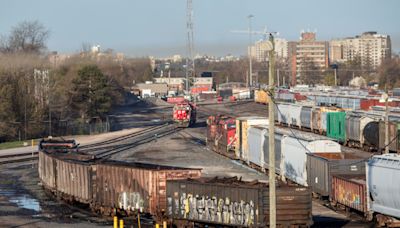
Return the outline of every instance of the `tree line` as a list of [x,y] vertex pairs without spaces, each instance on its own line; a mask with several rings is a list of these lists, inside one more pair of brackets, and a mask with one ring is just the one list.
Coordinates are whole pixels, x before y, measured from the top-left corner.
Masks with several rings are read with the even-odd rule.
[[125,95],[129,92],[132,81],[141,82],[153,78],[149,58],[133,58],[117,59],[111,51],[104,56],[95,55],[87,51],[71,55],[60,61],[58,54],[47,51],[46,42],[51,32],[37,21],[20,23],[13,28],[8,36],[2,36],[0,44],[0,141],[40,137],[46,136],[51,126],[55,129],[61,121],[88,123],[104,121],[114,105],[122,105],[125,101]]

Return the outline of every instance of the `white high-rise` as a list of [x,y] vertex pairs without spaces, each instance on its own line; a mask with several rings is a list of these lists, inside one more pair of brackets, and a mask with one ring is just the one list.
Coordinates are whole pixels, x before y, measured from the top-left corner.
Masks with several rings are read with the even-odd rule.
[[336,62],[354,60],[360,58],[362,66],[369,66],[375,69],[381,64],[384,59],[391,57],[391,43],[390,36],[388,35],[377,34],[377,32],[366,32],[362,34],[362,35],[344,39],[338,40],[332,40],[330,43],[330,62]]
[[[258,62],[263,62],[268,60],[268,52],[267,47],[269,46],[264,44],[269,41],[267,40],[260,40],[255,43],[255,45],[251,46],[251,54],[252,58],[256,60]],[[275,44],[275,48],[276,56],[279,59],[286,59],[288,56],[288,44],[287,40],[280,38],[275,38],[274,40]]]

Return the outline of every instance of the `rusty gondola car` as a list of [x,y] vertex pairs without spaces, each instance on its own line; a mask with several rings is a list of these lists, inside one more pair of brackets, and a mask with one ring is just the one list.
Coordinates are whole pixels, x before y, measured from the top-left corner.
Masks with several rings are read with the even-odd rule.
[[[174,220],[178,227],[193,227],[197,224],[216,226],[255,227],[267,227],[269,223],[269,195],[268,184],[256,182],[244,182],[235,178],[219,179],[177,180],[173,181],[167,181],[167,200],[168,204],[167,215]],[[278,182],[276,195],[277,209],[277,225],[280,227],[308,227],[312,225],[312,202],[310,189],[306,187],[290,186]]]
[[89,205],[95,211],[107,215],[111,215],[117,212],[128,214],[133,214],[139,212],[148,213],[157,216],[162,214],[166,207],[165,199],[166,189],[166,181],[169,180],[193,178],[199,178],[201,174],[201,169],[164,166],[151,164],[139,163],[130,163],[115,161],[95,162],[92,156],[76,154],[54,153],[50,153],[43,151],[39,151],[39,163],[38,167],[39,177],[45,188],[49,190],[66,201],[77,202]]

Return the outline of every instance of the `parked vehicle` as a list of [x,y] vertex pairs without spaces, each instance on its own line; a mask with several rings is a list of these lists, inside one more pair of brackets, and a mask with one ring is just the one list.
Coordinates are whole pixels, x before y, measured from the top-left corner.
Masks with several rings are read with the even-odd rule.
[[182,102],[174,105],[173,110],[173,118],[174,122],[178,124],[178,126],[183,127],[188,127],[193,126],[196,122],[196,107],[193,103],[187,102]]

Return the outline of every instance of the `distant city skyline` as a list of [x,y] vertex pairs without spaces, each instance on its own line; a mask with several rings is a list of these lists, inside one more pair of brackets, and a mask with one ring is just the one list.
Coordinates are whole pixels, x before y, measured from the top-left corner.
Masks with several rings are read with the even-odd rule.
[[[23,21],[38,20],[51,31],[50,37],[47,44],[49,51],[57,51],[61,53],[71,53],[79,51],[84,43],[95,45],[99,44],[103,50],[109,48],[127,55],[136,57],[147,56],[165,57],[177,54],[186,56],[186,0],[157,1],[122,0],[116,2],[104,0],[87,0],[77,3],[65,0],[54,1],[48,0],[25,1],[21,0],[15,0],[11,1],[1,0],[0,15],[0,35],[8,35],[12,27]],[[272,1],[254,0],[250,1],[230,0],[193,0],[194,10],[194,27],[195,53],[221,56],[232,54],[237,56],[246,55],[248,36],[244,34],[231,33],[232,30],[246,30],[248,26],[247,15],[253,14],[252,24],[253,30],[262,30],[265,26],[272,31],[279,31],[281,38],[295,41],[299,40],[301,30],[317,31],[317,40],[329,40],[339,38],[351,37],[367,31],[376,31],[381,34],[391,35],[393,53],[400,53],[400,30],[398,24],[400,16],[397,11],[400,7],[400,1],[394,0],[356,0],[348,1],[344,0],[328,1],[324,2],[315,0],[301,1]],[[262,38],[262,36],[253,36],[253,42]]]

